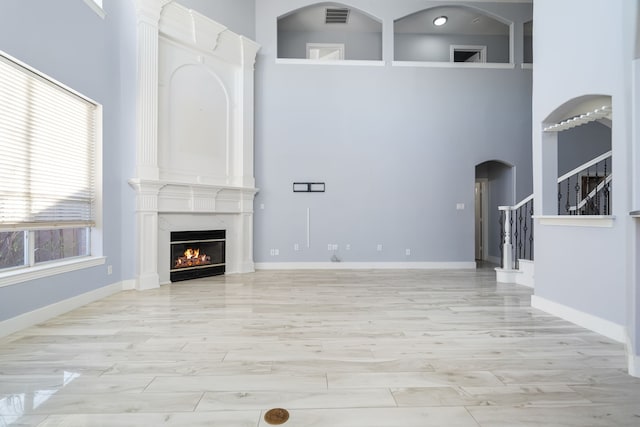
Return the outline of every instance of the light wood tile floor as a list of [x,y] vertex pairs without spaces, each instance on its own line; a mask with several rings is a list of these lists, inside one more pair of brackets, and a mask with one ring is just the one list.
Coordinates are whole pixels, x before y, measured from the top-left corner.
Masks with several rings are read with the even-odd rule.
[[291,412],[286,426],[361,427],[395,427],[640,426],[640,380],[626,375],[626,357],[623,345],[530,307],[531,290],[522,286],[497,284],[492,269],[473,271],[364,271],[262,272],[181,282],[147,292],[125,291],[0,340],[0,426],[238,426],[265,427],[265,410],[279,406]]

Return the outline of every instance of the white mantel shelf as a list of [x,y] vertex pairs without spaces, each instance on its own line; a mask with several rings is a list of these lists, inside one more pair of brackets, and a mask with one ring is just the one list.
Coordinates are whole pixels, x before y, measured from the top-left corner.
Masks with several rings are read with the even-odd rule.
[[258,191],[258,188],[195,183],[190,183],[156,180],[130,179],[129,183],[139,195],[146,195],[150,197],[140,197],[137,211],[156,211],[160,213],[253,213],[253,198]]

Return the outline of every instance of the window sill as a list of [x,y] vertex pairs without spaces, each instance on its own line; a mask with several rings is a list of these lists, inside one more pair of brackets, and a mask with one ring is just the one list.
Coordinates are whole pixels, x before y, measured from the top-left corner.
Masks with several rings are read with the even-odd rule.
[[382,67],[385,66],[385,61],[379,60],[323,60],[309,59],[287,58],[276,58],[276,64],[295,65],[327,65],[350,66],[378,66]]
[[539,225],[556,226],[567,226],[588,227],[613,228],[615,217],[606,215],[544,215],[542,216],[534,216],[534,219],[539,220]]
[[533,68],[533,63],[522,63],[521,66],[522,69],[532,70]]
[[515,63],[469,63],[437,61],[393,61],[391,66],[400,67],[414,67],[437,68],[454,68],[495,69],[515,69]]
[[98,257],[88,257],[78,258],[70,260],[40,265],[28,268],[18,269],[0,273],[0,287],[8,286],[32,280],[92,267],[105,264],[106,258],[102,256]]

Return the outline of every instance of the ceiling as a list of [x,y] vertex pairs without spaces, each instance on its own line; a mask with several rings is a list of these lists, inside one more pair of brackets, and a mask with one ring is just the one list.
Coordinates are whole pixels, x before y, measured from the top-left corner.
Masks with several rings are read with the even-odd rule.
[[[453,6],[449,5],[427,9],[398,19],[395,23],[395,31],[402,33],[442,34],[484,35],[509,35],[509,26],[492,18],[473,8],[461,6]],[[336,3],[319,3],[300,9],[280,18],[278,22],[278,31],[303,31],[320,32],[336,30],[350,32],[382,32],[382,24],[374,18],[356,9],[351,8],[347,24],[325,24],[325,13],[327,8],[344,8],[344,4]],[[434,27],[433,22],[434,17],[444,15],[449,18],[447,24],[441,27]]]

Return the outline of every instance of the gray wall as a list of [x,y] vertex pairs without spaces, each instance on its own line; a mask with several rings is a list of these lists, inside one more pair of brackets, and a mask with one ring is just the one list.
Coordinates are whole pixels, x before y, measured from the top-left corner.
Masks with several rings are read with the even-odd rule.
[[[517,166],[517,196],[523,197],[531,194],[531,74],[530,70],[453,69],[324,65],[277,64],[276,18],[307,3],[294,0],[262,0],[256,4],[256,39],[262,46],[257,63],[256,88],[256,177],[260,191],[256,198],[254,257],[257,262],[327,262],[333,253],[327,249],[327,244],[339,244],[338,256],[344,261],[470,262],[474,260],[474,193],[475,165],[494,158]],[[429,2],[353,0],[352,5],[383,20],[383,28],[392,29],[393,20],[433,4]],[[292,193],[292,181],[326,181],[326,193]],[[503,8],[507,17],[520,22],[531,19],[531,5],[510,5]],[[310,248],[306,247],[306,209],[310,211]],[[270,256],[270,249],[279,249],[279,256]],[[456,203],[464,203],[465,210],[456,210]],[[502,8],[495,4],[491,12],[500,12]],[[383,244],[383,252],[376,251],[377,244]],[[411,256],[405,256],[405,248],[411,248]],[[386,33],[382,40],[393,41]]]
[[119,113],[120,103],[120,71],[118,32],[120,26],[118,8],[126,2],[105,0],[107,18],[103,20],[81,1],[73,0],[60,0],[55,2],[31,0],[3,0],[0,4],[0,49],[102,104],[103,108],[103,180],[104,252],[108,264],[113,266],[113,275],[107,277],[105,265],[0,288],[0,321],[122,280],[123,260],[121,256],[123,245],[123,184],[122,157],[129,151],[126,147],[128,141],[122,139],[122,118]]
[[195,10],[204,15],[224,25],[233,32],[242,35],[251,39],[255,38],[255,0],[178,0],[177,2],[188,8]]
[[[560,176],[593,159],[606,152],[611,150],[611,128],[597,122],[587,124],[558,133],[558,175]],[[609,162],[609,172],[612,165]]]
[[394,52],[394,59],[398,61],[442,61],[446,62],[450,61],[450,45],[464,45],[487,46],[487,62],[500,63],[509,63],[509,36],[473,36],[451,35],[435,35],[417,34],[395,33]]
[[[584,95],[608,95],[612,96],[613,124],[611,137],[615,175],[612,184],[612,214],[615,218],[610,227],[583,227],[536,224],[535,246],[535,297],[574,309],[594,319],[603,319],[622,328],[629,322],[628,312],[637,313],[629,301],[626,284],[632,275],[628,239],[632,234],[627,217],[632,207],[630,199],[632,141],[630,60],[632,56],[635,33],[631,31],[636,15],[628,10],[632,3],[625,0],[592,0],[587,8],[581,0],[536,0],[534,19],[536,28],[544,30],[534,31],[534,87],[533,110],[534,130],[533,139],[536,215],[553,215],[557,210],[557,185],[553,182],[556,171],[558,149],[553,137],[540,131],[544,123],[560,118],[566,103]],[[595,241],[604,251],[592,249]],[[572,22],[571,31],[567,31],[567,20]],[[611,329],[608,324],[604,324],[603,329]]]
[[382,38],[381,33],[330,32],[306,32],[280,31],[278,34],[278,58],[306,58],[306,43],[345,43],[345,59],[350,60],[382,60]]

